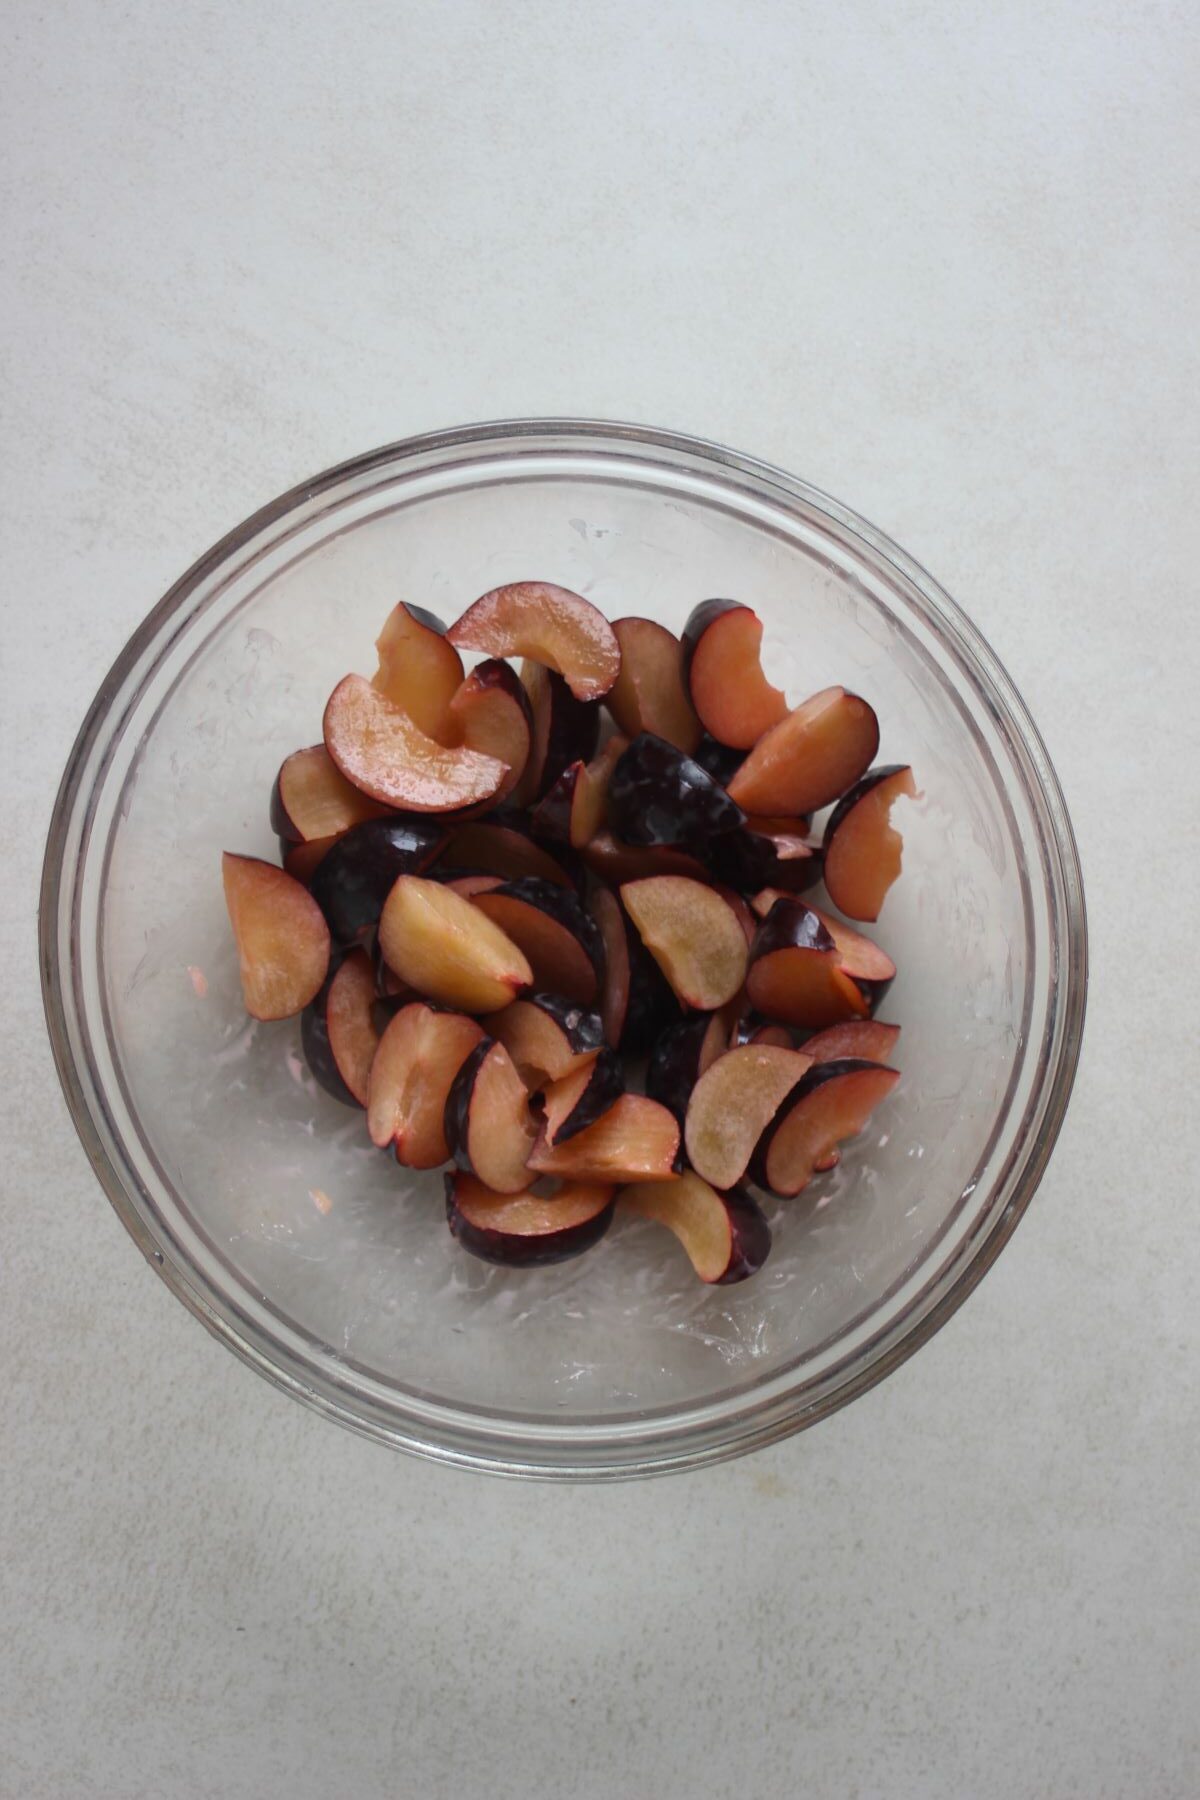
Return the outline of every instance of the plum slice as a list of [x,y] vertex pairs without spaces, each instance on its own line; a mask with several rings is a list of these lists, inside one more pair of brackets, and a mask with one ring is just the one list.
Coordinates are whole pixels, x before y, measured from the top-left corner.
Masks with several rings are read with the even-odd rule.
[[707,857],[713,840],[744,825],[744,815],[728,794],[700,765],[663,739],[644,732],[633,739],[617,761],[609,786],[609,813],[614,831],[628,844],[678,846]]
[[301,1045],[312,1074],[325,1091],[343,1103],[366,1107],[370,1072],[379,1040],[373,1011],[377,996],[375,973],[370,959],[362,949],[355,949],[345,956],[312,1003],[302,1013]]
[[486,1017],[482,1022],[488,1034],[504,1044],[528,1089],[533,1090],[562,1079],[591,1060],[605,1045],[604,1029],[600,1015],[551,993],[533,993]]
[[485,1037],[468,1055],[455,1076],[445,1103],[444,1122],[446,1140],[455,1162],[498,1193],[518,1193],[528,1185],[527,1162],[538,1135],[529,1107],[527,1090],[504,1045]]
[[451,1231],[463,1248],[486,1261],[502,1265],[529,1267],[556,1263],[586,1252],[606,1234],[615,1211],[613,1186],[563,1182],[552,1196],[543,1198],[528,1191],[510,1195],[496,1194],[471,1174],[458,1172],[445,1174],[447,1220]]
[[[864,1010],[874,1012],[889,988],[896,973],[896,965],[884,950],[865,934],[808,901],[806,907],[826,933],[836,953],[839,966],[857,987],[864,1002]],[[795,904],[794,897],[777,889],[765,889],[752,897],[751,908],[761,918],[768,919],[778,901],[785,900]]]
[[729,797],[750,814],[800,815],[810,813],[839,798],[869,767],[879,746],[879,725],[873,709],[861,698],[835,685],[812,696],[761,737],[729,782]]
[[445,1129],[446,1103],[456,1076],[468,1057],[485,1038],[478,1021],[457,1013],[436,1010],[420,1000],[405,1005],[389,1022],[381,1037],[370,1070],[367,1101],[367,1125],[372,1142],[381,1148],[391,1147],[398,1162],[415,1169],[435,1168],[450,1156]]
[[326,917],[335,945],[344,946],[365,939],[377,927],[385,900],[399,874],[422,874],[437,858],[446,840],[442,826],[426,818],[408,818],[392,816],[356,825],[336,840],[309,878],[310,892]]
[[620,671],[621,651],[611,626],[595,606],[570,590],[546,582],[523,581],[488,591],[470,606],[446,635],[455,647],[498,657],[518,655],[541,664],[561,675],[578,700],[595,701],[610,691]]
[[620,1099],[625,1090],[622,1064],[616,1052],[605,1046],[581,1066],[546,1087],[542,1100],[543,1125],[542,1140],[548,1147],[567,1141],[595,1123]]
[[679,1004],[663,974],[637,935],[615,895],[607,888],[597,884],[590,901],[592,915],[600,931],[604,954],[604,967],[601,1012],[606,1038],[611,1047],[637,1054],[679,1013]]
[[663,876],[623,884],[620,897],[644,944],[662,970],[677,997],[686,1006],[710,1012],[736,996],[747,975],[748,948],[742,927],[734,910],[713,888],[685,877]]
[[531,750],[533,730],[532,712],[526,691],[515,671],[504,661],[490,659],[481,663],[466,677],[449,702],[445,725],[447,741],[492,757],[507,765],[507,771],[488,804],[498,804],[516,787],[525,770]]
[[660,1034],[652,1050],[646,1073],[646,1094],[671,1110],[682,1128],[692,1093],[700,1077],[727,1048],[727,1029],[720,1013],[696,1014],[679,1021]]
[[625,1093],[593,1124],[566,1143],[549,1145],[540,1137],[527,1166],[533,1173],[559,1176],[571,1180],[620,1183],[650,1179],[669,1180],[675,1178],[675,1163],[680,1141],[680,1126],[668,1110],[647,1097]]
[[900,1078],[897,1071],[867,1060],[844,1060],[819,1063],[810,1070],[766,1130],[755,1153],[754,1170],[758,1184],[783,1197],[794,1197],[807,1185],[815,1172],[835,1166],[837,1145],[861,1132],[874,1108],[892,1092]]
[[283,853],[283,866],[287,873],[306,886],[310,886],[316,870],[326,854],[339,840],[336,835],[302,842],[289,843]]
[[578,700],[560,675],[536,662],[524,661],[519,676],[530,704],[532,723],[531,747],[525,773],[513,796],[515,803],[527,807],[541,798],[573,761],[590,761],[597,749],[600,720],[599,704]]
[[446,847],[445,863],[463,869],[478,869],[510,880],[533,876],[570,888],[575,884],[565,867],[532,838],[529,818],[523,813],[505,808],[485,819],[469,821],[453,829]]
[[357,823],[385,814],[389,809],[350,783],[335,765],[323,743],[294,752],[284,760],[277,775],[270,801],[270,824],[282,842],[294,844],[337,837]]
[[701,725],[686,691],[683,672],[683,647],[674,634],[655,621],[640,617],[625,617],[612,622],[621,653],[620,673],[604,701],[621,732],[632,738],[640,733],[651,733],[690,755],[702,737]]
[[494,799],[510,770],[496,757],[464,747],[447,747],[419,729],[410,716],[360,675],[348,675],[335,687],[326,706],[323,723],[324,742],[334,762],[348,781],[378,802],[420,813],[446,812]]
[[741,750],[749,749],[788,714],[787,697],[768,682],[761,666],[762,622],[749,606],[727,599],[711,599],[694,608],[683,630],[684,664],[690,700],[707,732],[722,745]]
[[397,879],[386,900],[380,921],[379,942],[385,961],[398,976],[426,997],[467,1012],[494,1012],[534,983],[531,967],[522,951],[474,900],[465,899],[437,881],[404,874]]
[[402,602],[393,607],[376,642],[379,663],[372,685],[410,718],[419,731],[431,738],[448,742],[447,725],[450,705],[464,678],[462,659],[446,636],[444,623],[425,609]]
[[300,1013],[319,993],[327,975],[331,950],[330,932],[323,914],[307,888],[281,868],[259,859],[227,852],[222,855],[222,876],[225,899],[237,949],[242,990],[247,1012],[256,1019],[270,1022]]
[[890,823],[891,808],[897,799],[918,797],[911,768],[905,764],[873,768],[846,793],[827,821],[823,842],[825,886],[835,905],[850,918],[870,922],[877,920],[886,894],[901,872],[903,839]]
[[538,834],[552,841],[582,850],[606,824],[608,809],[608,794],[614,766],[626,747],[627,740],[617,734],[589,764],[578,760],[568,765],[540,802],[533,816],[533,827]]
[[729,1189],[743,1178],[764,1131],[811,1065],[803,1052],[759,1043],[732,1049],[717,1057],[699,1078],[688,1103],[683,1137],[689,1162],[699,1175],[719,1189]]
[[473,895],[472,903],[507,934],[528,960],[535,986],[589,1007],[598,997],[603,960],[603,946],[598,929],[573,891],[530,876]]
[[817,1029],[849,1019],[868,1015],[868,1003],[856,981],[844,970],[834,939],[817,910],[790,896],[777,899],[757,932],[751,951],[746,986],[748,1001],[771,1021]]
[[707,871],[704,864],[696,857],[669,846],[635,846],[624,843],[606,829],[597,833],[582,851],[583,859],[589,869],[603,880],[616,884],[661,875],[678,875],[707,881]]
[[803,1051],[815,1064],[849,1059],[884,1064],[889,1063],[900,1034],[900,1027],[874,1020],[853,1020],[831,1027],[808,1038],[803,1045]]
[[624,1187],[618,1196],[619,1209],[665,1226],[677,1237],[699,1278],[708,1284],[730,1284],[750,1277],[764,1264],[771,1246],[771,1233],[763,1213],[751,1196],[739,1188],[721,1194],[694,1172],[687,1171],[673,1182],[645,1182]]

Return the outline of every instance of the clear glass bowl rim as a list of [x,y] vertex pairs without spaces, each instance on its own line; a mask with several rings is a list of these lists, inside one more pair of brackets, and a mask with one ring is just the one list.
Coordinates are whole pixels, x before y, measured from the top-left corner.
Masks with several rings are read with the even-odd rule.
[[[1064,797],[1049,755],[1019,691],[975,626],[929,573],[882,532],[834,498],[774,465],[691,435],[600,419],[546,417],[493,421],[416,435],[347,460],[286,491],[225,535],[178,579],[132,634],[104,678],[77,734],[54,802],[43,865],[39,911],[39,957],[44,1008],[55,1064],[73,1122],[92,1167],[120,1219],[168,1288],[224,1343],[281,1389],[367,1437],[444,1462],[510,1476],[595,1480],[677,1471],[730,1458],[786,1437],[829,1415],[885,1378],[942,1327],[992,1266],[1030,1203],[1056,1142],[1071,1094],[1082,1042],[1088,975],[1087,927],[1081,865]],[[83,1077],[97,1074],[85,1050],[86,1072],[78,1068],[68,1029],[69,978],[57,950],[64,902],[72,905],[84,856],[69,864],[71,821],[91,804],[82,784],[94,750],[112,725],[112,706],[130,676],[207,577],[264,529],[334,486],[405,458],[485,447],[502,440],[519,440],[529,453],[570,443],[599,450],[638,446],[739,474],[772,490],[772,498],[812,506],[890,565],[920,594],[929,621],[957,653],[1035,779],[1024,784],[1055,876],[1050,909],[1057,947],[1052,1058],[1042,1059],[1025,1112],[1037,1128],[1023,1131],[1006,1172],[1009,1194],[999,1213],[980,1207],[982,1226],[885,1331],[824,1377],[818,1394],[805,1394],[803,1380],[758,1402],[752,1393],[727,1409],[719,1402],[690,1414],[680,1430],[662,1420],[653,1439],[637,1434],[624,1443],[619,1428],[548,1433],[532,1427],[527,1441],[482,1416],[460,1432],[432,1420],[420,1408],[382,1412],[280,1360],[277,1347],[248,1321],[217,1309],[160,1246],[96,1130]]]

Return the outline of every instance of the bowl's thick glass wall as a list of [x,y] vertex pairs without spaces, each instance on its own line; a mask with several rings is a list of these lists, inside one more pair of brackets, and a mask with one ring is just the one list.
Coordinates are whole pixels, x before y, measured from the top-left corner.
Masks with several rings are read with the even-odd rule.
[[[1037,1178],[1069,1089],[1082,1013],[1082,907],[1068,824],[1044,756],[1002,674],[926,576],[835,504],[768,469],[655,433],[550,425],[488,428],[398,447],[334,472],[251,521],[179,584],[129,647],[94,707],[63,786],[48,861],[43,923],[51,1029],[81,1132],[124,1218],[185,1298],[263,1369],[351,1421],[406,1443],[499,1465],[583,1472],[670,1465],[732,1450],[813,1417],[886,1367],[988,1259]],[[838,1170],[799,1202],[772,1207],[775,1252],[759,1278],[739,1288],[701,1289],[674,1248],[641,1226],[619,1229],[581,1262],[515,1276],[464,1257],[445,1232],[440,1176],[406,1173],[368,1147],[360,1119],[316,1091],[298,1056],[295,1025],[255,1026],[244,1019],[218,877],[221,848],[272,855],[265,800],[282,755],[317,736],[324,699],[340,674],[372,668],[372,641],[387,610],[402,595],[451,617],[483,589],[532,573],[581,590],[610,615],[645,613],[677,630],[698,597],[735,593],[761,612],[770,677],[797,699],[835,680],[863,691],[881,715],[883,759],[913,761],[924,797],[907,811],[904,881],[891,894],[878,933],[901,967],[883,1012],[902,1024],[903,1084]]]

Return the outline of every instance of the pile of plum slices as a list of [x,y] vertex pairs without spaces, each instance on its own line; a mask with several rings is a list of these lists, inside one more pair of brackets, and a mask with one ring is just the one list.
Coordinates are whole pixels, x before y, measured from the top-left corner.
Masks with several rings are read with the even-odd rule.
[[[722,599],[697,606],[680,639],[648,618],[605,619],[590,602],[558,586],[527,581],[485,593],[449,630],[423,609],[398,604],[382,628],[375,676],[346,675],[330,694],[320,743],[284,760],[270,802],[284,866],[227,852],[222,868],[248,1012],[261,1021],[301,1015],[302,1046],[315,1079],[338,1100],[363,1109],[372,1142],[412,1170],[444,1166],[448,1225],[463,1247],[492,1262],[530,1265],[563,1260],[597,1243],[620,1208],[671,1229],[704,1282],[737,1282],[759,1269],[770,1250],[770,1227],[747,1185],[790,1198],[826,1169],[900,1079],[891,1061],[899,1030],[872,1017],[896,971],[891,959],[845,920],[874,921],[902,862],[891,804],[916,792],[908,766],[875,766],[879,722],[863,698],[831,686],[792,709],[760,667],[761,623],[750,607]],[[800,897],[822,880],[833,912]],[[833,806],[819,840],[811,816]],[[615,726],[602,745],[602,705]],[[467,674],[460,651],[484,657]]]

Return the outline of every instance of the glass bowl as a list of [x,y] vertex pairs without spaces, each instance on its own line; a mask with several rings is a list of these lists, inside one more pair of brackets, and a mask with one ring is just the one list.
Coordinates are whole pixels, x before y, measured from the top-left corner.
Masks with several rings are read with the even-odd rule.
[[[679,1469],[742,1452],[809,1425],[878,1381],[936,1330],[992,1264],[1031,1198],[1063,1119],[1079,1051],[1087,981],[1082,877],[1064,801],[1041,740],[1009,678],[960,610],[907,555],[841,505],[779,470],[702,441],[654,430],[585,421],[533,420],[471,427],[408,440],[332,469],[262,509],[213,548],[167,593],[116,660],[84,722],[57,796],[45,864],[40,917],[44,998],[57,1067],[82,1142],[118,1214],[168,1285],[216,1335],[279,1386],[366,1435],[443,1460],[511,1474],[590,1478]],[[675,1240],[645,1223],[619,1223],[590,1256],[541,1271],[504,1271],[467,1256],[446,1231],[440,1174],[413,1175],[370,1147],[361,1118],[317,1091],[298,1054],[298,1025],[247,1022],[221,893],[220,850],[274,856],[266,799],[283,755],[317,738],[325,696],[347,670],[371,671],[376,631],[400,595],[451,618],[484,589],[532,575],[582,591],[609,615],[648,614],[678,631],[695,601],[716,594],[747,599],[765,620],[765,666],[795,701],[834,681],[862,691],[881,716],[881,760],[911,760],[924,798],[905,809],[905,868],[877,931],[900,965],[884,1013],[901,1024],[902,1083],[837,1169],[793,1202],[772,1204],[773,1255],[753,1281],[718,1289],[699,1285]]]

